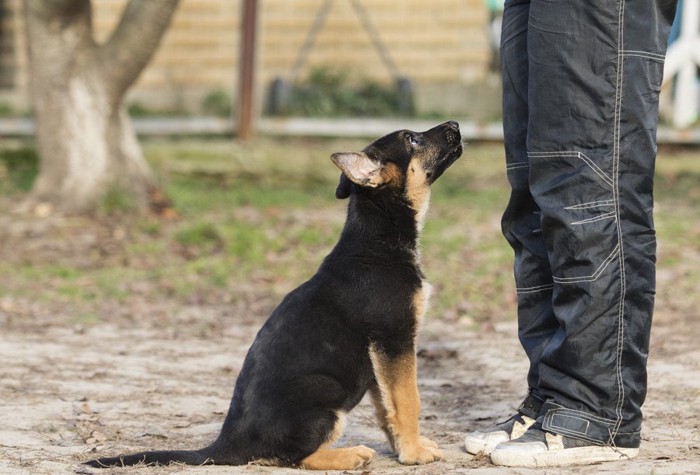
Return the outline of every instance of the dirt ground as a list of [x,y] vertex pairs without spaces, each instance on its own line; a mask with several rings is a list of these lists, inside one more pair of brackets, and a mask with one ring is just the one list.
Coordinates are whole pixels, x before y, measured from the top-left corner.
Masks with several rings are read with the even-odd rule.
[[[101,308],[110,317],[93,323],[76,322],[69,308],[29,296],[0,295],[0,474],[114,473],[263,474],[289,473],[293,470],[253,466],[235,467],[171,467],[100,470],[82,468],[80,462],[92,457],[155,448],[197,448],[215,438],[228,406],[234,382],[248,347],[272,304],[261,289],[257,308],[253,297],[245,319],[230,303],[209,301],[176,305],[145,294],[128,299],[128,308]],[[524,394],[525,358],[516,339],[514,322],[499,322],[476,329],[431,315],[424,323],[419,340],[419,381],[423,404],[422,431],[441,445],[447,460],[422,467],[402,467],[393,456],[373,418],[373,410],[365,400],[350,414],[348,427],[339,445],[365,444],[379,452],[376,460],[361,473],[387,474],[502,473],[522,474],[535,473],[700,474],[700,320],[667,304],[657,309],[649,366],[649,387],[640,457],[632,461],[558,470],[506,469],[495,467],[485,458],[468,456],[461,447],[465,432],[492,424],[508,416]],[[27,252],[41,252],[36,240],[26,239]]]

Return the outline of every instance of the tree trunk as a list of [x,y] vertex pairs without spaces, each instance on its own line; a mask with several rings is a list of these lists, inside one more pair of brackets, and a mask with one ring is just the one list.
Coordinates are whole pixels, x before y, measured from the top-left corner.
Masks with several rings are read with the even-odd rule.
[[145,66],[155,50],[179,0],[132,0],[126,10],[122,21],[109,41],[103,47],[95,44],[92,32],[91,5],[89,0],[29,0],[25,2],[32,91],[40,165],[39,174],[32,191],[35,199],[69,211],[84,211],[93,208],[107,192],[117,189],[127,194],[136,207],[147,206],[149,193],[155,186],[155,179],[144,157],[122,102],[124,94]]

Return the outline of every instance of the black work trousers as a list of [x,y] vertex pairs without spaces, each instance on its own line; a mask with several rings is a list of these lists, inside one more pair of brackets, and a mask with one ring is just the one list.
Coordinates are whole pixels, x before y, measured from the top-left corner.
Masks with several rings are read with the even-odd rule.
[[514,269],[518,300],[518,335],[530,362],[528,384],[533,395],[545,401],[539,411],[545,430],[599,444],[633,448],[640,446],[641,409],[646,393],[646,366],[655,291],[655,235],[652,213],[658,99],[669,30],[676,9],[676,0],[506,0],[502,29],[501,50],[506,167],[512,193],[502,220],[503,233],[515,252]]

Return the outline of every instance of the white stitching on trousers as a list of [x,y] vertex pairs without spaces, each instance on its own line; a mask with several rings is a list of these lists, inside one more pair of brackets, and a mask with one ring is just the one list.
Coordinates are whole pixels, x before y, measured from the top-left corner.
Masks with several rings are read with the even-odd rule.
[[622,378],[622,356],[624,333],[624,303],[626,292],[623,239],[620,218],[619,186],[620,162],[621,117],[623,97],[624,59],[624,38],[625,0],[621,0],[619,4],[618,25],[618,46],[616,84],[616,100],[614,108],[615,121],[613,125],[613,194],[615,202],[615,212],[618,217],[617,222],[618,245],[620,252],[619,262],[620,278],[620,298],[618,306],[618,336],[616,358],[616,364],[618,391],[618,399],[616,408],[617,422],[613,428],[610,438],[614,439],[622,423],[622,410],[625,394]]
[[614,211],[609,212],[601,214],[597,216],[590,218],[570,223],[570,225],[580,225],[587,224],[604,220],[609,219],[617,219]]
[[569,284],[585,282],[592,282],[598,279],[603,272],[607,267],[615,258],[619,254],[620,248],[620,244],[618,244],[611,253],[603,262],[593,274],[589,276],[573,277],[562,277],[552,276],[555,283],[565,284]]
[[545,291],[554,289],[553,288],[553,284],[545,284],[547,285],[542,285],[538,286],[523,288],[516,288],[516,293],[519,294],[533,293]]
[[527,162],[517,162],[515,163],[507,164],[506,166],[506,170],[508,171],[523,168],[527,168],[531,165]]
[[542,158],[573,157],[581,159],[585,163],[609,186],[613,188],[613,181],[611,177],[595,164],[596,163],[583,153],[579,151],[561,151],[557,152],[528,152],[528,158]]
[[568,210],[579,210],[595,208],[602,207],[611,206],[615,205],[613,200],[602,200],[600,201],[596,201],[569,206],[568,206],[563,209]]
[[625,56],[633,56],[640,57],[657,62],[664,63],[666,56],[646,51],[623,50],[619,52]]

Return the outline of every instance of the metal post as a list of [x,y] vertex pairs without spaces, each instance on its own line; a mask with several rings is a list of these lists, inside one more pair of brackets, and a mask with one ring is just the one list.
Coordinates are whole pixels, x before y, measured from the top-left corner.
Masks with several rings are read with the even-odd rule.
[[245,141],[250,139],[253,133],[253,111],[254,77],[255,46],[257,17],[257,0],[243,0],[242,22],[241,35],[241,50],[238,104],[238,138]]

